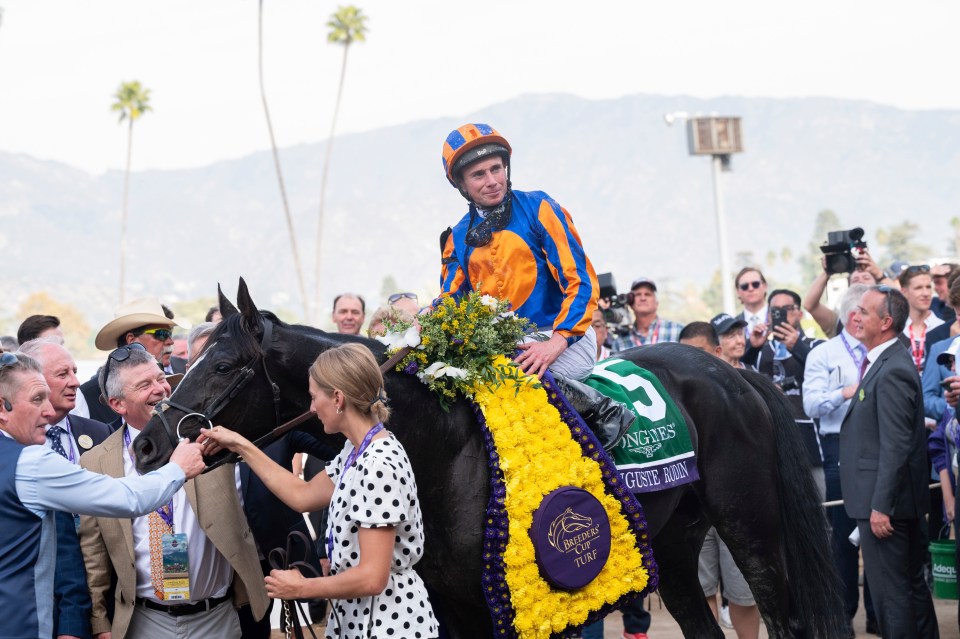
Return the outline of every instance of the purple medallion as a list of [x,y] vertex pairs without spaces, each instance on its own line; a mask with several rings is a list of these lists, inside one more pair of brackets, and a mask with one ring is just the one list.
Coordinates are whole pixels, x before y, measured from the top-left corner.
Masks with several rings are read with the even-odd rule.
[[600,573],[609,556],[611,545],[611,532],[608,517],[600,501],[588,492],[574,486],[565,486],[550,492],[543,500],[534,514],[530,534],[535,550],[536,560],[542,577],[554,587],[564,590],[573,590],[586,586]]

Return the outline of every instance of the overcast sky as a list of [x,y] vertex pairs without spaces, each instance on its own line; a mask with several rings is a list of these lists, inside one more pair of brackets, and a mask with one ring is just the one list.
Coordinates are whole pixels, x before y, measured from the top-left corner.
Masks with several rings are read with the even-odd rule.
[[[357,131],[437,116],[459,117],[524,93],[564,92],[598,100],[637,93],[784,97],[817,96],[864,99],[908,109],[960,109],[960,85],[957,81],[959,4],[945,0],[904,2],[811,0],[805,2],[731,1],[653,2],[649,1],[491,0],[470,3],[447,0],[356,0],[369,19],[368,41],[351,47],[339,132]],[[0,0],[0,150],[59,160],[95,173],[124,166],[126,137],[109,107],[119,82],[136,79],[152,90],[153,111],[136,124],[133,169],[193,167],[270,148],[257,86],[257,3],[253,0],[93,0]],[[343,48],[327,44],[325,23],[337,3],[309,0],[265,0],[266,84],[279,145],[321,141],[329,130]]]

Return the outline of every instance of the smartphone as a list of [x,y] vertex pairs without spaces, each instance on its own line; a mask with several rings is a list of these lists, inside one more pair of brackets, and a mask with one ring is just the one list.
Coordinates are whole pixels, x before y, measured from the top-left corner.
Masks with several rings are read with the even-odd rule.
[[787,323],[787,312],[783,309],[779,307],[771,307],[770,312],[770,332],[773,333],[778,326]]
[[945,390],[950,390],[955,379],[956,378],[948,378],[940,382],[940,386]]

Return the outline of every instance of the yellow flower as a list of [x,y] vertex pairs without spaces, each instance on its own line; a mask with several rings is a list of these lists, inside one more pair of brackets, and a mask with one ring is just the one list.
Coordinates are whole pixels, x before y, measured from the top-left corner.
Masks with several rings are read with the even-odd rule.
[[[515,611],[514,626],[521,639],[546,638],[572,625],[583,624],[589,612],[645,587],[648,579],[636,541],[617,500],[606,493],[599,464],[582,456],[580,446],[571,437],[557,410],[548,404],[545,389],[532,387],[521,377],[520,382],[508,381],[493,389],[479,384],[473,388],[475,400],[482,409],[500,457],[506,491],[506,507],[509,525],[509,539],[504,556],[507,583]],[[554,590],[541,577],[535,559],[535,552],[529,533],[533,514],[547,492],[566,485],[578,486],[596,497],[608,514],[613,542],[610,558],[598,575],[590,584],[574,592]],[[506,357],[499,357],[494,365],[507,365]]]

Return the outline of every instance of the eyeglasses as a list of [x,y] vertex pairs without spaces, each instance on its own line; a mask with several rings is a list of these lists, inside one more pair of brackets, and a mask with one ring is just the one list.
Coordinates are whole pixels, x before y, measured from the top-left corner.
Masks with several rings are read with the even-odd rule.
[[763,283],[758,280],[756,281],[740,283],[739,288],[742,291],[747,291],[751,288],[755,289],[755,290],[760,288]]
[[111,361],[121,362],[128,359],[133,351],[146,351],[146,348],[141,344],[137,342],[119,347],[109,354],[105,366],[103,378],[103,386],[101,390],[105,398],[107,393],[105,392],[107,381],[109,377],[111,365]]
[[388,303],[393,304],[402,299],[410,299],[416,302],[418,300],[418,296],[416,294],[408,292],[399,293],[393,294],[388,297]]
[[160,341],[166,341],[172,337],[172,329],[157,328],[153,329],[144,330],[141,334],[148,334],[152,336],[156,339]]

